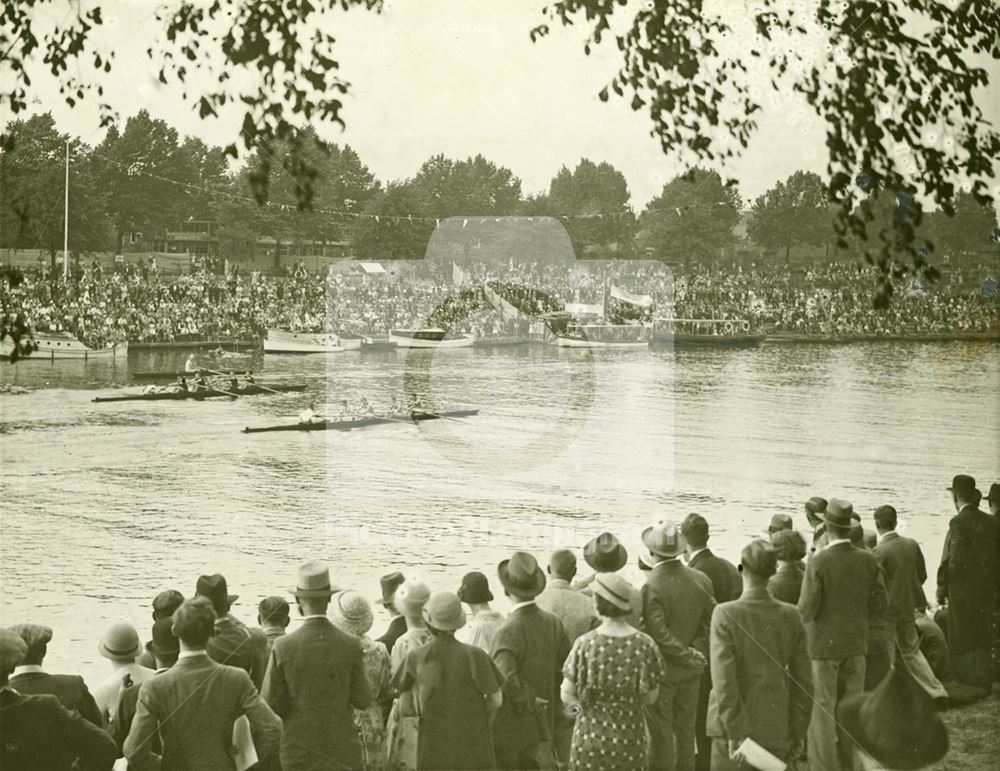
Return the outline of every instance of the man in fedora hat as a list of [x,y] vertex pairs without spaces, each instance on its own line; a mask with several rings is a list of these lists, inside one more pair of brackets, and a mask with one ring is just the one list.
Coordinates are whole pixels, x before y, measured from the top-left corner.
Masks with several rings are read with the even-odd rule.
[[115,717],[119,693],[127,677],[132,683],[142,683],[154,677],[154,670],[139,666],[135,660],[143,650],[136,628],[127,622],[119,622],[111,625],[102,637],[98,647],[99,654],[109,660],[113,669],[113,674],[94,688],[93,695],[102,719],[105,724]]
[[798,608],[806,629],[808,650],[811,659],[814,700],[808,735],[808,751],[810,767],[814,771],[837,771],[855,768],[849,739],[833,718],[839,701],[863,691],[871,621],[885,616],[887,605],[887,594],[879,561],[872,552],[852,545],[850,541],[853,507],[849,501],[831,498],[823,515],[830,541],[807,562]]
[[333,593],[328,566],[321,562],[309,562],[300,567],[297,586],[292,591],[304,620],[300,628],[274,641],[263,689],[263,697],[285,721],[280,753],[281,766],[286,771],[353,771],[364,768],[363,746],[353,716],[353,709],[363,709],[369,705],[370,699],[364,671],[361,642],[357,638],[333,625],[326,614]]
[[684,565],[679,558],[685,553],[685,541],[680,529],[672,521],[664,520],[646,528],[642,534],[642,542],[654,560],[653,569],[647,573],[642,591],[644,628],[657,645],[666,665],[667,675],[660,688],[656,704],[649,708],[648,723],[652,745],[650,771],[692,771],[695,763],[695,726],[702,670],[707,663],[711,614],[715,604],[711,580],[704,573]]
[[828,503],[826,499],[818,496],[814,496],[805,501],[804,508],[807,520],[813,529],[813,535],[810,556],[825,546],[828,540],[824,516]]
[[9,629],[0,629],[0,768],[21,771],[68,771],[72,768],[110,769],[118,755],[117,747],[105,731],[64,706],[54,694],[22,694],[9,685],[9,675],[24,659],[28,647],[20,635]]
[[[596,626],[599,622],[596,615],[592,598],[572,588],[571,583],[577,571],[575,555],[567,549],[558,549],[551,554],[548,567],[548,577],[545,589],[535,598],[538,607],[558,617],[563,623],[566,629],[570,644],[583,634]],[[599,556],[595,548],[590,551],[585,547],[584,554],[588,564],[592,566],[596,564],[600,566],[606,562],[602,552]],[[618,564],[617,558],[609,563]],[[586,546],[591,547],[597,539]]]
[[35,624],[17,624],[10,629],[20,635],[27,647],[23,662],[15,668],[10,679],[10,686],[22,694],[50,694],[56,696],[64,706],[78,712],[83,717],[99,727],[103,727],[101,716],[95,701],[82,677],[75,675],[60,675],[47,673],[43,668],[43,661],[47,653],[47,644],[51,641],[53,633],[50,627]]
[[737,771],[741,764],[733,754],[748,736],[780,759],[797,758],[804,744],[809,717],[811,674],[804,629],[796,607],[772,598],[767,583],[776,572],[777,556],[772,545],[763,539],[754,541],[742,550],[741,559],[743,592],[738,599],[720,604],[714,609],[711,625],[711,662],[713,685],[709,702],[707,729],[711,739],[711,771]]
[[[594,572],[585,578],[573,583],[573,588],[592,598],[591,584],[599,574],[618,573],[628,561],[628,554],[625,548],[613,534],[605,532],[588,542],[583,549],[584,559]],[[626,619],[628,623],[637,629],[641,627],[642,601],[641,592],[630,584],[630,610]],[[597,618],[595,626],[601,622]]]
[[[714,554],[708,546],[709,534],[709,525],[706,519],[697,513],[691,513],[681,523],[681,532],[685,541],[686,565],[705,574],[712,582],[714,598],[718,604],[739,598],[743,587],[736,566],[727,560]],[[708,771],[712,744],[706,733],[706,722],[709,696],[712,686],[710,668],[706,667],[702,672],[695,726],[697,751],[695,766],[698,771]]]
[[[153,767],[168,771],[184,771],[197,768],[232,769],[234,764],[231,752],[235,724],[242,717],[246,717],[256,751],[261,763],[269,762],[276,753],[282,732],[282,722],[261,698],[246,672],[239,668],[219,664],[207,655],[206,645],[213,634],[216,613],[207,597],[194,597],[181,605],[170,619],[172,632],[179,640],[180,652],[176,663],[166,671],[143,684],[139,691],[135,715],[122,749],[131,768]],[[158,732],[162,750],[155,753],[153,737]]]
[[947,636],[952,658],[952,672],[960,682],[989,689],[994,679],[992,654],[1000,644],[1000,542],[1000,526],[995,518],[979,509],[977,504],[981,499],[973,477],[959,473],[954,478],[950,490],[957,514],[950,520],[937,576],[937,598],[940,604],[947,604],[948,612]]
[[504,679],[502,703],[493,723],[497,767],[505,769],[552,769],[554,762],[552,744],[559,705],[559,690],[562,666],[571,648],[564,625],[558,618],[538,607],[535,600],[544,590],[546,579],[534,556],[519,550],[498,564],[499,579],[512,603],[510,615],[496,631],[491,656]]
[[911,674],[933,699],[947,701],[947,693],[921,652],[913,609],[927,605],[923,585],[927,578],[924,556],[917,541],[896,533],[897,511],[892,505],[883,505],[875,510],[874,517],[879,536],[879,542],[874,551],[882,567],[888,595],[888,610],[892,643],[889,649],[890,656],[894,658],[897,651]]
[[380,577],[380,585],[382,597],[381,603],[391,618],[390,624],[385,632],[381,637],[377,638],[377,642],[381,642],[385,645],[387,652],[391,655],[392,649],[397,639],[405,633],[407,629],[406,620],[395,607],[393,601],[395,591],[405,582],[405,576],[400,572],[396,571]]
[[236,618],[230,611],[232,605],[239,597],[235,594],[229,594],[226,579],[220,574],[199,576],[196,586],[196,596],[207,597],[217,615],[214,634],[208,644],[208,655],[218,663],[238,667],[246,671],[257,688],[261,687],[267,664],[267,639],[260,630],[252,629]]

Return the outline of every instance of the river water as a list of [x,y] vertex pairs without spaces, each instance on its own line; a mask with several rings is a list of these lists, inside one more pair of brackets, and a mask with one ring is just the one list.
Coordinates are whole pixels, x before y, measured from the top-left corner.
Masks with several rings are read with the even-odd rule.
[[[787,512],[805,529],[800,503],[813,494],[850,498],[872,528],[870,512],[884,502],[897,506],[904,531],[921,541],[933,577],[952,506],[946,488],[954,472],[972,473],[983,490],[1000,475],[1000,346],[993,344],[890,344],[766,346],[756,350],[587,352],[547,348],[467,349],[419,355],[343,353],[326,357],[270,357],[253,360],[260,382],[307,382],[308,393],[231,400],[94,404],[90,399],[128,381],[128,371],[180,367],[184,356],[133,354],[128,363],[0,363],[0,381],[38,388],[28,395],[0,395],[2,562],[0,570],[0,624],[35,621],[56,629],[47,662],[51,671],[79,672],[94,684],[109,670],[97,653],[97,641],[108,623],[128,618],[148,640],[151,597],[166,587],[192,594],[198,574],[222,572],[240,599],[233,612],[254,624],[257,602],[266,595],[287,593],[303,560],[329,560],[336,583],[378,597],[378,576],[395,569],[424,576],[434,589],[456,589],[464,571],[479,568],[488,574],[502,610],[495,564],[516,548],[532,550],[542,561],[554,546],[577,549],[604,529],[618,534],[634,558],[642,527],[651,520],[700,512],[710,521],[714,549],[735,562],[747,540],[764,532],[772,513]],[[241,433],[243,426],[290,422],[304,406],[367,396],[379,404],[404,391],[419,392],[438,409],[477,407],[480,415],[465,420],[379,426],[351,432]],[[245,359],[228,359],[222,365],[245,366]],[[379,610],[374,634],[386,623]]]

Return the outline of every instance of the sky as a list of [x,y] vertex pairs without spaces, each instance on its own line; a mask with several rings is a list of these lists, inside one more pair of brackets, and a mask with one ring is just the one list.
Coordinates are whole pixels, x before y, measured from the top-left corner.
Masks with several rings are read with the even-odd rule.
[[[639,210],[684,168],[678,158],[666,157],[651,133],[648,112],[633,112],[623,98],[601,102],[596,96],[616,71],[620,57],[613,43],[601,46],[588,57],[582,51],[587,26],[555,27],[550,35],[532,44],[528,32],[543,20],[544,0],[387,0],[381,15],[357,9],[333,14],[329,29],[337,38],[341,75],[352,84],[342,114],[347,129],[319,129],[326,138],[351,145],[380,181],[411,177],[428,157],[438,153],[462,158],[478,153],[514,171],[527,195],[544,191],[560,166],[574,167],[581,158],[610,162],[626,175],[634,209]],[[106,95],[123,117],[144,109],[179,129],[213,144],[228,144],[236,137],[239,123],[236,111],[206,123],[180,97],[180,88],[160,86],[145,52],[157,30],[153,15],[160,1],[104,2],[106,27],[103,37],[115,51],[114,69],[107,78]],[[799,169],[824,172],[826,161],[823,126],[799,95],[788,91],[766,95],[758,132],[739,160],[719,171],[737,178],[744,200],[751,200]],[[58,127],[92,144],[102,137],[94,103],[71,109],[63,103],[51,78],[36,77],[32,109],[53,111]],[[988,111],[1000,125],[1000,100],[992,99]],[[47,14],[56,22],[63,12],[58,1]],[[742,6],[741,0],[724,0]]]

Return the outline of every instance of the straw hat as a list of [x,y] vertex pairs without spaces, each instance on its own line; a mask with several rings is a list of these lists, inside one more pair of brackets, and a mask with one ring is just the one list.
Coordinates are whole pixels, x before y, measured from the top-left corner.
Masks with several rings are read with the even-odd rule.
[[437,592],[431,596],[422,609],[422,616],[425,623],[437,630],[448,631],[455,631],[466,624],[466,615],[458,596],[450,592]]
[[346,590],[334,594],[329,607],[329,616],[332,623],[338,628],[355,636],[360,637],[371,629],[373,622],[373,615],[370,603],[358,592],[351,590]]
[[99,642],[98,649],[100,655],[113,661],[128,660],[135,660],[142,652],[142,646],[137,632],[134,626],[127,622],[117,622],[107,629]]
[[393,603],[398,612],[404,616],[412,617],[420,614],[423,607],[431,595],[428,585],[419,579],[411,577],[403,582],[395,591]]
[[599,596],[620,609],[628,612],[632,610],[631,598],[632,594],[632,586],[622,577],[616,573],[598,573],[592,584],[592,591],[594,595]]
[[294,596],[304,598],[315,598],[330,597],[335,591],[331,585],[329,568],[326,563],[317,561],[306,563],[299,568],[297,588],[289,590]]
[[642,542],[653,556],[669,558],[677,557],[685,551],[685,542],[680,530],[671,520],[664,520],[646,528],[642,534]]

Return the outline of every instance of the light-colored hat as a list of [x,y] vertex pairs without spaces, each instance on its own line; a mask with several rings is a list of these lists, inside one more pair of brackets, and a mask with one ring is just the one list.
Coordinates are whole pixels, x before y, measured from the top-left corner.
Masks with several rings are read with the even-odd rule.
[[27,645],[19,634],[9,629],[0,629],[0,672],[9,673],[24,660],[27,653]]
[[593,594],[601,597],[613,605],[628,612],[632,610],[631,598],[632,594],[632,586],[622,577],[616,573],[600,573],[595,576],[592,587]]
[[412,617],[420,614],[423,607],[431,596],[430,590],[427,584],[416,578],[408,578],[396,589],[393,600],[394,607],[401,615]]
[[466,624],[466,615],[458,596],[450,592],[439,592],[432,595],[423,608],[422,613],[423,621],[435,629],[445,631],[455,631]]
[[330,604],[329,613],[331,622],[340,629],[353,635],[360,637],[371,629],[373,622],[373,615],[370,603],[358,592],[351,590],[345,590],[334,594]]
[[677,557],[685,551],[685,542],[680,530],[671,520],[664,520],[646,528],[642,534],[642,541],[652,555],[669,558]]
[[98,648],[100,655],[111,660],[135,660],[142,652],[142,646],[137,632],[134,626],[127,622],[118,622],[110,626],[100,640]]
[[330,597],[335,591],[331,585],[329,567],[325,562],[314,561],[306,563],[299,568],[297,587],[290,590],[293,595],[297,597],[309,598]]

